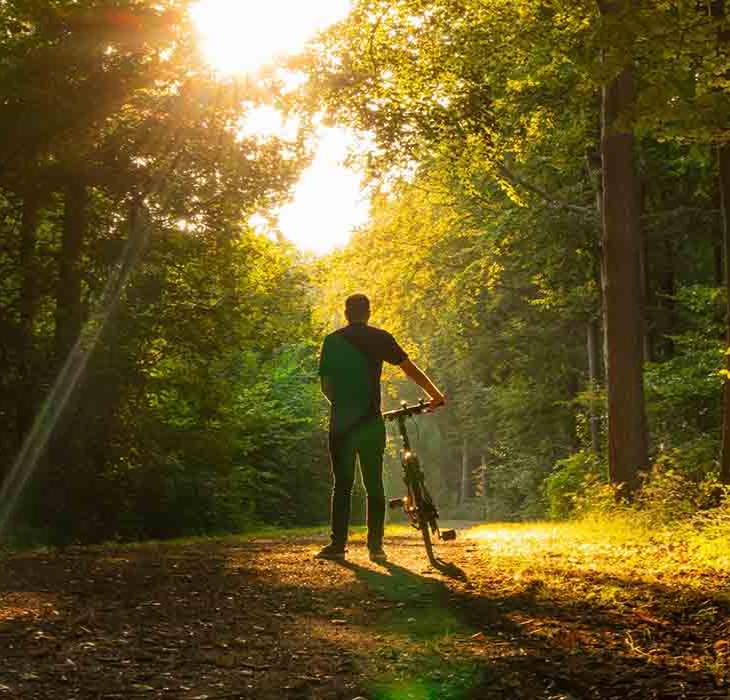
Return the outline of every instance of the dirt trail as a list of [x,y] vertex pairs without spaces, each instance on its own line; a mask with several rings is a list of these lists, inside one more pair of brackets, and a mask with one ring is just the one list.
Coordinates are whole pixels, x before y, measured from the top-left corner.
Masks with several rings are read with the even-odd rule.
[[539,526],[527,530],[493,527],[439,547],[442,555],[465,571],[466,580],[453,579],[429,568],[415,532],[389,537],[387,565],[369,563],[362,542],[353,543],[346,564],[312,560],[322,538],[281,539],[73,551],[62,554],[20,554],[0,561],[0,698],[46,699],[81,698],[313,699],[426,700],[513,698],[559,700],[602,698],[726,698],[730,650],[728,577],[715,572],[692,572],[692,586],[681,571],[657,578],[637,566],[626,568],[628,553],[597,545],[556,546]]

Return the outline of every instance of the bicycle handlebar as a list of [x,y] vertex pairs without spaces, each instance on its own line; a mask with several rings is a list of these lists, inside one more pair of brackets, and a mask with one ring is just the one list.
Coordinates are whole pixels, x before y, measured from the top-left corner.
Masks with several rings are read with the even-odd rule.
[[402,417],[409,417],[427,412],[431,406],[424,399],[420,399],[418,404],[410,405],[409,407],[405,401],[401,402],[401,408],[389,411],[382,414],[383,420],[395,420]]

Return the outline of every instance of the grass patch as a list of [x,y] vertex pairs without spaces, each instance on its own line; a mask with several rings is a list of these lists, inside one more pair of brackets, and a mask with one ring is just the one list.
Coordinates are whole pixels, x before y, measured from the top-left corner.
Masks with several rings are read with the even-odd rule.
[[402,673],[394,672],[391,678],[383,679],[372,686],[371,692],[374,700],[461,700],[468,696],[469,691],[479,684],[482,673],[475,664],[468,662],[444,666],[443,659],[435,656],[431,657],[424,656],[410,659],[409,668]]

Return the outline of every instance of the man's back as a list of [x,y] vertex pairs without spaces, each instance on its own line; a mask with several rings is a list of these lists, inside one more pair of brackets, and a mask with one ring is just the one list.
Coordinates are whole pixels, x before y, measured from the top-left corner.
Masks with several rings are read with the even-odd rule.
[[332,393],[331,431],[334,435],[344,432],[361,421],[380,414],[381,395],[380,384],[383,361],[396,365],[406,361],[407,355],[389,332],[356,321],[325,337],[320,360],[320,375],[329,381]]

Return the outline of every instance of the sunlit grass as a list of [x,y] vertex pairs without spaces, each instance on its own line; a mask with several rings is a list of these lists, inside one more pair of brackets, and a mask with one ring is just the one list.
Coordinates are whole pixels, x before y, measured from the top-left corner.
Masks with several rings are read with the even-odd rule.
[[652,608],[660,591],[673,591],[678,606],[698,595],[713,595],[720,599],[728,598],[727,587],[730,565],[727,543],[730,539],[730,532],[721,528],[703,529],[694,524],[657,525],[653,518],[632,512],[620,512],[612,514],[595,514],[576,522],[485,525],[465,533],[463,537],[473,543],[472,556],[484,566],[502,572],[503,586],[515,595],[528,595],[549,605],[558,601],[571,605],[589,602],[603,608],[618,610],[623,606]]
[[523,556],[532,551],[570,556],[587,563],[592,559],[617,558],[624,561],[627,566],[634,564],[636,559],[649,555],[659,566],[671,568],[680,562],[693,566],[730,572],[730,550],[727,545],[730,538],[730,526],[709,528],[698,527],[696,522],[659,526],[650,518],[635,512],[595,514],[573,522],[555,523],[489,524],[473,528],[463,533],[462,538],[485,544],[493,554]]

